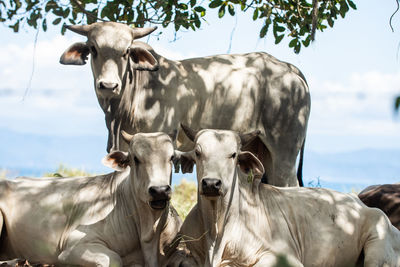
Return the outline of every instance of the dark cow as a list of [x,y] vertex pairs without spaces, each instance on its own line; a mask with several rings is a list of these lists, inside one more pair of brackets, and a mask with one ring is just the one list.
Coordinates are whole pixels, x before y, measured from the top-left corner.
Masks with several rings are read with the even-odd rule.
[[400,184],[385,184],[381,185],[377,185],[369,186],[359,193],[359,197],[367,206],[381,209],[389,218],[391,222],[396,228],[400,230]]

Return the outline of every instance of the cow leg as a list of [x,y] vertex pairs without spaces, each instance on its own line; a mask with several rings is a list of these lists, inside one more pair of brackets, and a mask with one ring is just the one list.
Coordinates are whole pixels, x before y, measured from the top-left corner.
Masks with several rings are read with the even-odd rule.
[[71,248],[63,251],[58,257],[60,263],[70,265],[74,265],[92,267],[121,267],[123,266],[121,257],[115,252],[100,244],[79,244]]
[[275,155],[273,159],[272,175],[269,178],[269,184],[276,186],[284,187],[293,186],[299,186],[298,181],[296,175],[296,157],[291,157],[279,155]]
[[381,210],[375,209],[370,209],[367,215],[368,221],[371,225],[369,230],[368,237],[363,248],[364,252],[364,267],[381,266],[393,266],[400,267],[400,233],[397,229],[393,227],[388,219]]

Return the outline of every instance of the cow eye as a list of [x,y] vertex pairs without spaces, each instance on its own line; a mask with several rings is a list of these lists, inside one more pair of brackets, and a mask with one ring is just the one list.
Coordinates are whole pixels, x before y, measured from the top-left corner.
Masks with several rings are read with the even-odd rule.
[[200,157],[201,153],[199,152],[201,151],[195,150],[195,153],[196,157]]
[[97,51],[95,47],[94,46],[90,46],[90,50],[94,58],[95,57],[97,56]]
[[134,160],[136,164],[139,164],[140,163],[139,159],[135,156],[134,155]]
[[236,152],[234,153],[229,157],[233,159],[236,157]]

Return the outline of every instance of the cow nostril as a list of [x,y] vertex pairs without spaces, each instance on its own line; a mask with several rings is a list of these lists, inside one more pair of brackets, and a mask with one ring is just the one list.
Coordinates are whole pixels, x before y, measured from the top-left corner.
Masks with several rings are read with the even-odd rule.
[[150,187],[148,191],[149,191],[149,194],[153,196],[157,194],[157,190],[153,187]]
[[220,189],[222,184],[221,180],[217,180],[219,181],[216,181],[215,186],[216,188]]
[[205,187],[207,186],[207,182],[204,178],[202,181],[202,186]]
[[106,90],[113,90],[117,88],[118,86],[118,84],[116,83],[100,82],[99,85],[99,89]]
[[170,185],[166,186],[165,192],[168,194],[172,192],[170,191],[172,191],[170,186],[168,186]]
[[154,197],[168,196],[170,195],[172,190],[170,186],[168,185],[164,186],[151,186],[148,190],[150,195]]

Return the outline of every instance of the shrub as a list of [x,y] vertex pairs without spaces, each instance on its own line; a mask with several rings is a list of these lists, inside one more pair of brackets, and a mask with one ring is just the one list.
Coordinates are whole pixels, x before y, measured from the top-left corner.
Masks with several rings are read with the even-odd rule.
[[77,168],[74,168],[68,167],[62,164],[61,163],[54,173],[44,173],[43,176],[48,177],[67,177],[86,176],[90,176],[94,175],[94,174],[86,172],[85,170]]
[[180,184],[174,186],[173,188],[173,192],[171,202],[174,207],[177,211],[180,217],[184,220],[193,206],[196,204],[197,200],[197,188],[196,183],[182,179],[180,183]]

